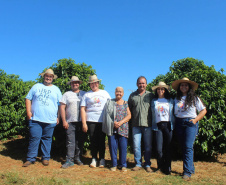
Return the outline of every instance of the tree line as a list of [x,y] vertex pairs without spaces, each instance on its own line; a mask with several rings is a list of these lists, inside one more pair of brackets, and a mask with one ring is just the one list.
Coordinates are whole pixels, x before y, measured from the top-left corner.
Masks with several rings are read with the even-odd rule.
[[[225,104],[226,98],[226,75],[224,75],[224,68],[217,72],[213,66],[206,66],[203,61],[192,58],[186,58],[177,61],[173,61],[168,71],[164,76],[163,74],[159,75],[148,84],[147,90],[152,91],[150,87],[157,85],[159,81],[163,81],[167,84],[171,85],[173,81],[186,77],[198,83],[199,87],[196,93],[203,101],[207,109],[207,115],[199,122],[199,135],[195,142],[195,154],[201,156],[217,156],[218,154],[222,154],[226,152],[226,108]],[[18,75],[11,74],[7,75],[4,71],[0,69],[0,139],[7,139],[19,135],[26,136],[28,129],[26,119],[25,97],[32,86],[38,82],[42,82],[42,78],[41,76],[35,81],[24,81],[20,79]],[[70,80],[71,76],[78,76],[83,82],[80,87],[80,90],[89,91],[88,80],[89,76],[94,74],[97,72],[91,66],[84,63],[76,63],[73,59],[69,58],[70,59],[61,59],[50,67],[58,77],[53,83],[55,85],[59,87],[63,93],[71,89],[66,83]],[[62,137],[62,133],[57,128],[53,138],[57,143],[57,137]],[[176,93],[173,89],[170,94],[175,97]],[[86,149],[89,145],[88,141],[85,144]],[[100,83],[100,88],[103,89],[104,85]],[[44,71],[48,68],[42,70]]]

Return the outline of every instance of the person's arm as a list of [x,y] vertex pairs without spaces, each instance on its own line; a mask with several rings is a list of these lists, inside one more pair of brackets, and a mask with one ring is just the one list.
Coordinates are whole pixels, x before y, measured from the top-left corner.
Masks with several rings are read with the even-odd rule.
[[27,114],[27,120],[30,120],[32,116],[31,107],[31,100],[27,99],[25,99],[26,110]]
[[88,127],[86,121],[86,109],[85,111],[86,107],[85,106],[81,106],[81,113],[80,111],[82,123],[82,128],[83,132],[87,133],[86,132],[88,131]]
[[195,119],[191,119],[190,122],[193,122],[195,124],[203,118],[207,112],[206,108],[203,109],[203,110],[199,112],[199,113]]
[[115,122],[114,124],[115,128],[118,128],[123,124],[127,122],[131,119],[131,113],[129,107],[127,107],[127,116],[123,118],[123,119],[118,122]]
[[66,120],[66,115],[65,111],[66,107],[66,104],[62,103],[60,103],[60,113],[63,124],[63,128],[65,128],[67,130],[69,127],[69,125]]

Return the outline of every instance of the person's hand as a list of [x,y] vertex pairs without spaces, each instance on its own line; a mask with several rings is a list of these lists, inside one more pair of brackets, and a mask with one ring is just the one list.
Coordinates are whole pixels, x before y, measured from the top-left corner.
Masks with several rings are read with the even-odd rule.
[[122,125],[120,123],[115,121],[114,124],[114,126],[116,129],[120,127]]
[[29,112],[27,114],[27,120],[31,120],[32,114],[33,113]]
[[191,122],[194,124],[198,123],[197,122],[195,119],[192,119],[188,121]]
[[83,132],[87,133],[88,129],[88,128],[87,124],[83,124],[82,128]]
[[67,130],[69,128],[69,124],[65,121],[64,123],[63,121],[63,128]]

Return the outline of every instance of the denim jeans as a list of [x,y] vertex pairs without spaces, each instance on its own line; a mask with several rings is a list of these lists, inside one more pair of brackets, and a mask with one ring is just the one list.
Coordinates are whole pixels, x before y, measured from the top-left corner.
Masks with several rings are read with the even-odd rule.
[[142,166],[141,141],[142,136],[143,136],[144,146],[144,158],[145,162],[144,163],[144,167],[150,167],[151,165],[151,160],[150,162],[151,157],[152,145],[152,131],[151,127],[143,127],[139,126],[137,127],[133,127],[132,129],[133,141],[134,157],[136,166],[140,167]]
[[193,146],[197,134],[198,128],[198,123],[194,124],[191,122],[188,121],[194,118],[176,118],[176,128],[175,126],[176,133],[182,149],[183,157],[183,174],[189,176],[190,178],[191,174],[194,174],[195,170],[193,160],[193,153],[194,155]]
[[31,161],[32,162],[36,161],[36,158],[38,154],[38,152],[40,141],[41,141],[42,160],[49,160],[50,158],[50,154],[52,141],[52,137],[54,129],[56,125],[56,123],[54,124],[50,124],[36,121],[32,120],[29,120],[29,143],[27,157],[27,161]]
[[83,153],[83,149],[85,134],[82,130],[82,123],[80,122],[74,122],[70,123],[67,124],[69,124],[69,128],[66,131],[66,139],[67,155],[67,159],[73,161],[74,163],[74,159],[76,161],[81,161],[81,158]]
[[159,122],[161,123],[157,123],[158,129],[158,130],[155,135],[156,136],[156,140],[157,158],[157,162],[158,168],[162,170],[162,171],[169,172],[171,171],[171,150],[172,132],[170,122]]
[[113,136],[108,136],[109,148],[111,156],[112,164],[113,167],[116,167],[117,165],[117,150],[119,147],[119,167],[127,167],[127,161],[126,163],[127,153],[127,146],[128,138],[125,137],[118,134],[113,134]]
[[105,157],[105,138],[106,134],[102,132],[102,123],[98,122],[87,122],[89,135],[90,135],[91,152],[92,158],[93,158],[97,159],[97,155],[99,151],[99,159],[104,159]]

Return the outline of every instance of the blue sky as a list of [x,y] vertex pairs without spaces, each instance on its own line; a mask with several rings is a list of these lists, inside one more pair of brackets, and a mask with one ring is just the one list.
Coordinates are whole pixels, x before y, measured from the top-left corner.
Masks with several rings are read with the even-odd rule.
[[64,58],[72,58],[78,63],[84,62],[92,67],[96,70],[98,78],[101,78],[106,90],[114,97],[114,88],[121,85],[125,90],[125,99],[127,99],[132,90],[136,90],[136,80],[138,76],[143,75],[147,77],[149,83],[158,75],[167,73],[172,62],[183,58],[190,57],[203,60],[205,64],[209,66],[214,65],[217,71],[222,68],[226,70],[226,0],[18,0],[0,0],[0,68],[4,70],[7,74],[18,74],[23,81],[35,80],[44,68],[48,67],[58,60]]

